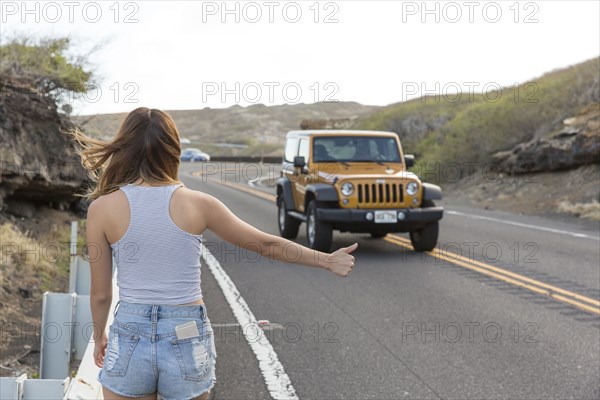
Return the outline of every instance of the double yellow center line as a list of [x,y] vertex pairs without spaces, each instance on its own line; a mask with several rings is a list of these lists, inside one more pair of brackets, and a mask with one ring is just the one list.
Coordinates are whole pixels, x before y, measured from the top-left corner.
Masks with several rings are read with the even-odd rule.
[[[554,299],[574,306],[595,314],[600,316],[600,301],[524,276],[483,262],[468,258],[458,254],[449,252],[445,253],[436,248],[428,253],[437,258],[500,280],[532,291],[536,293],[548,296]],[[389,235],[383,239],[391,243],[412,250],[412,246],[409,240],[395,235]]]
[[[521,275],[496,266],[491,265],[477,260],[471,259],[455,253],[449,252],[443,252],[436,248],[427,254],[453,264],[482,274],[531,291],[540,294],[548,296],[558,301],[568,304],[597,315],[600,315],[600,301]],[[224,181],[218,181],[218,183],[272,202],[276,202],[276,196],[254,189]],[[392,244],[402,247],[406,249],[413,250],[410,240],[394,235],[388,235],[383,239]],[[197,176],[201,174],[195,171],[192,175]]]

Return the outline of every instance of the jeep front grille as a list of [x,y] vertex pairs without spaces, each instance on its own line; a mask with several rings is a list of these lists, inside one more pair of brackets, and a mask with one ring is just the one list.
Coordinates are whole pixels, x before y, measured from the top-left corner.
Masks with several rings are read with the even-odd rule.
[[358,202],[360,204],[387,204],[403,203],[403,195],[402,184],[390,183],[370,183],[366,184],[357,184]]

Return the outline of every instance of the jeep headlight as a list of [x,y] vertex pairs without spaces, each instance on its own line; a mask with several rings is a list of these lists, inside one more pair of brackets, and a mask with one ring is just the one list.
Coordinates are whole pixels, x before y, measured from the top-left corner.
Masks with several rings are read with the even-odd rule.
[[418,192],[419,187],[417,183],[415,182],[409,182],[406,187],[406,191],[408,195],[413,196],[417,194]]
[[346,182],[347,183],[343,183],[341,187],[341,192],[344,196],[348,196],[352,195],[353,191],[354,191],[354,187],[352,183]]

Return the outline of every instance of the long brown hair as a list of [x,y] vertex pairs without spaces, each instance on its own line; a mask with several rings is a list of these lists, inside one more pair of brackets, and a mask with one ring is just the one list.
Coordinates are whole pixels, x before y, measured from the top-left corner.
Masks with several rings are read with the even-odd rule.
[[89,177],[96,183],[96,187],[91,187],[82,195],[77,195],[90,201],[116,190],[124,184],[134,182],[141,178],[146,182],[153,185],[182,183],[178,180],[178,173],[181,149],[179,133],[173,119],[166,113],[160,110],[141,107],[130,112],[122,123],[116,135],[112,141],[99,140],[86,135],[76,128],[66,132],[82,147],[75,150],[81,158],[81,163],[88,172]]

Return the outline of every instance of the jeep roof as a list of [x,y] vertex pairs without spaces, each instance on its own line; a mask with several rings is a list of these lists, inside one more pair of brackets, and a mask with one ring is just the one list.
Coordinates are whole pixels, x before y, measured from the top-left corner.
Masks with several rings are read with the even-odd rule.
[[297,137],[305,137],[316,134],[319,135],[365,135],[388,136],[398,137],[396,133],[387,131],[358,130],[296,130],[287,132],[286,138]]

